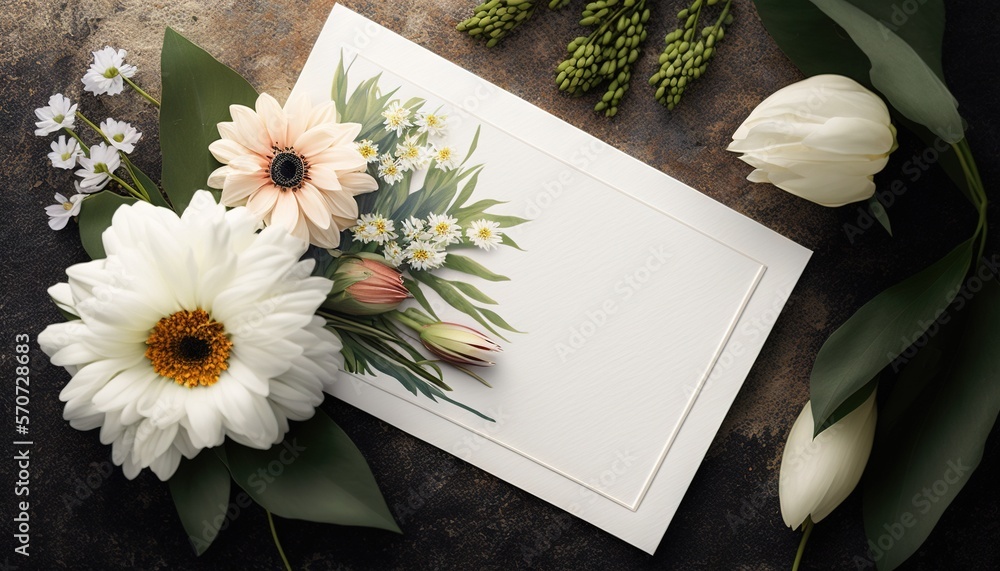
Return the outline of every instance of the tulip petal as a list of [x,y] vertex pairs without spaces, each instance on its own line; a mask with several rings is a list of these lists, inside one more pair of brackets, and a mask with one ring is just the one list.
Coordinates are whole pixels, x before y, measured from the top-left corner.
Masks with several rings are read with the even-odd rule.
[[881,155],[889,152],[893,143],[893,135],[887,127],[862,118],[846,117],[834,117],[829,120],[818,129],[806,136],[802,142],[807,147],[821,151],[840,154],[865,155]]

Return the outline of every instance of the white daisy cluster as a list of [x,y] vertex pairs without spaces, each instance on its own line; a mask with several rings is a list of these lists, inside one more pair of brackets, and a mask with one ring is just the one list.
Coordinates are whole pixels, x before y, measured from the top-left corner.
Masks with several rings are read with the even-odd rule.
[[[50,97],[46,106],[35,109],[36,121],[35,135],[44,137],[59,132],[58,138],[52,141],[47,156],[54,168],[73,171],[80,179],[74,183],[76,194],[67,198],[61,194],[56,194],[56,203],[46,207],[50,227],[56,230],[64,228],[70,218],[77,215],[86,195],[103,190],[112,179],[119,180],[114,172],[125,162],[128,167],[127,154],[133,152],[142,134],[129,123],[109,118],[96,125],[78,111],[78,105],[60,92]],[[94,59],[83,78],[84,90],[99,95],[103,94],[114,95],[120,93],[126,81],[145,98],[156,101],[128,80],[136,73],[136,67],[125,63],[126,51],[107,47],[93,53]],[[100,142],[89,147],[75,130],[77,117],[100,137]]]
[[[409,217],[401,222],[398,233],[394,221],[376,213],[363,215],[352,229],[355,240],[368,244],[373,242],[382,246],[382,255],[394,268],[406,264],[417,270],[432,270],[442,266],[446,260],[448,246],[463,243],[463,233],[457,219],[447,214],[430,214],[425,218]],[[465,231],[465,239],[484,250],[496,249],[502,242],[502,233],[499,229],[499,223],[484,219],[473,222]]]
[[356,148],[369,163],[377,162],[378,177],[391,185],[403,179],[404,173],[428,168],[433,160],[436,168],[447,171],[458,166],[457,158],[452,147],[429,142],[428,138],[445,136],[447,116],[434,112],[416,112],[394,101],[382,113],[384,129],[388,132],[395,132],[398,139],[394,147],[379,155],[379,146],[371,140],[363,140],[356,143]]

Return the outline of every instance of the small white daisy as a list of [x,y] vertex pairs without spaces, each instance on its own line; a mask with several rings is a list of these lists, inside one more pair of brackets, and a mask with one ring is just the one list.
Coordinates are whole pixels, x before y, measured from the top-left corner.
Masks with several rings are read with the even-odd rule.
[[394,239],[398,236],[394,231],[394,221],[386,218],[380,214],[373,214],[369,213],[363,215],[358,221],[358,226],[365,226],[367,229],[367,236],[370,238],[364,242],[374,241],[379,244],[384,244],[389,241]]
[[416,240],[431,240],[432,238],[431,234],[427,232],[426,223],[421,219],[411,216],[411,217],[403,221],[402,230],[404,238],[408,243]]
[[365,139],[356,143],[356,147],[358,151],[365,159],[369,163],[379,161],[378,149],[378,145],[372,141],[367,139]]
[[402,105],[398,102],[393,102],[387,109],[382,112],[382,115],[385,119],[384,123],[386,131],[395,131],[397,136],[401,136],[403,130],[412,125],[410,121],[410,110]]
[[127,53],[124,49],[115,50],[108,45],[101,50],[93,52],[94,61],[82,79],[85,91],[89,91],[97,95],[105,94],[114,95],[121,93],[124,87],[123,77],[131,78],[136,73],[136,67],[132,65],[123,63]]
[[133,127],[129,123],[108,118],[100,124],[100,130],[107,138],[113,147],[126,153],[131,153],[134,149],[135,144],[140,138],[142,134]]
[[412,268],[418,270],[431,270],[440,267],[444,262],[446,257],[446,253],[440,250],[440,246],[434,243],[422,240],[416,240],[408,245],[405,251],[406,259]]
[[120,166],[120,157],[116,149],[103,143],[100,143],[91,147],[89,157],[80,157],[79,162],[82,167],[74,173],[82,178],[80,185],[81,192],[90,193],[103,189],[110,179],[110,175]]
[[52,230],[59,230],[64,229],[70,218],[79,214],[81,208],[82,202],[86,195],[79,193],[79,187],[77,187],[78,193],[67,199],[64,195],[58,193],[53,196],[58,203],[45,207],[45,211],[49,218],[48,224]]
[[417,170],[425,168],[429,162],[430,158],[427,153],[427,149],[421,144],[416,136],[411,135],[405,138],[405,140],[397,145],[395,151],[396,156],[399,160],[403,170]]
[[403,178],[404,171],[399,161],[388,154],[383,154],[379,160],[378,175],[386,182],[390,184],[394,184]]
[[491,250],[497,248],[502,242],[503,233],[499,231],[499,224],[490,220],[481,219],[472,223],[470,228],[466,229],[466,236],[478,247],[485,250]]
[[458,165],[456,156],[452,148],[448,146],[439,147],[431,146],[430,151],[431,158],[436,162],[437,168],[446,171],[448,171],[454,168]]
[[461,239],[461,228],[457,223],[457,219],[446,214],[439,215],[435,214],[430,214],[427,221],[428,227],[428,231],[434,241],[443,245],[458,243]]
[[446,129],[446,115],[431,113],[420,113],[416,121],[418,128],[418,132],[422,133],[426,132],[433,136],[439,136],[443,135]]
[[406,259],[406,254],[397,242],[393,241],[389,241],[383,245],[383,255],[389,264],[394,267],[399,267]]
[[36,124],[35,136],[44,136],[64,128],[71,129],[74,125],[77,105],[72,103],[70,99],[58,93],[50,97],[47,106],[35,109],[35,114],[39,120]]
[[78,157],[85,156],[76,139],[71,138],[67,141],[66,135],[60,135],[58,140],[52,142],[51,147],[52,151],[47,156],[51,160],[53,167],[64,169],[71,169],[76,166]]
[[356,225],[350,229],[353,234],[354,240],[362,242],[366,244],[372,241],[373,237],[372,232],[372,227],[359,218]]

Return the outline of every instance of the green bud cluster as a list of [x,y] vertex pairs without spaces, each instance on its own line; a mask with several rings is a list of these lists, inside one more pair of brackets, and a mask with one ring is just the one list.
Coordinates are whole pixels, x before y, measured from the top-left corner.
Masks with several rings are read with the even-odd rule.
[[567,47],[568,57],[558,66],[556,80],[559,89],[574,95],[580,95],[608,80],[607,90],[594,108],[609,117],[614,116],[624,95],[629,89],[632,64],[640,57],[641,47],[647,35],[645,25],[651,13],[645,6],[647,0],[598,0],[587,4],[582,14],[581,25],[594,27],[594,31],[588,36],[581,36],[571,41]]
[[[534,11],[536,2],[529,0],[489,0],[474,8],[473,15],[456,26],[458,31],[467,33],[473,37],[485,40],[487,47],[493,47],[503,39],[512,30],[530,18]],[[554,10],[565,6],[569,0],[549,0],[549,8]]]
[[655,98],[669,109],[673,109],[680,101],[685,89],[706,72],[708,62],[714,55],[718,45],[725,35],[725,27],[731,23],[733,18],[730,12],[731,0],[727,0],[714,25],[704,27],[697,33],[699,21],[704,7],[718,4],[719,0],[694,0],[690,7],[679,12],[678,18],[682,26],[668,33],[665,38],[666,46],[659,58],[660,68],[649,80],[650,85],[656,87]]

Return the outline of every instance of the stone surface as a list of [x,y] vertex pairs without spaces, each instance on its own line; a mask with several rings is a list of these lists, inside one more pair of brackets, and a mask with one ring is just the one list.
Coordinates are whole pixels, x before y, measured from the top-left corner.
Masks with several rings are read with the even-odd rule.
[[[676,569],[699,568],[779,569],[789,567],[800,535],[781,523],[777,495],[777,470],[786,433],[807,397],[811,364],[824,339],[868,298],[935,259],[968,234],[973,212],[937,168],[914,175],[913,160],[925,147],[905,132],[887,168],[875,179],[882,189],[899,178],[909,189],[890,209],[895,239],[876,227],[850,240],[843,227],[859,218],[856,206],[829,210],[744,179],[749,169],[724,149],[733,130],[760,99],[801,76],[766,34],[749,0],[736,0],[736,20],[709,71],[673,113],[657,105],[642,78],[653,72],[661,40],[681,2],[654,2],[648,45],[619,116],[612,122],[591,112],[594,96],[574,99],[559,94],[551,81],[579,7],[553,14],[541,9],[533,20],[492,51],[453,30],[474,4],[465,0],[348,0],[344,4],[815,251],[812,260],[719,433],[655,556],[650,556],[453,457],[338,401],[323,405],[364,451],[406,535],[278,519],[278,532],[296,569]],[[156,137],[156,112],[128,94],[101,98],[80,94],[90,52],[107,44],[128,49],[139,83],[158,94],[159,51],[164,25],[175,28],[280,100],[285,99],[333,3],[328,0],[169,1],[117,0],[46,2],[6,0],[0,8],[2,180],[3,368],[11,371],[14,333],[36,334],[59,317],[44,288],[63,279],[65,267],[87,259],[73,230],[50,232],[42,209],[54,193],[71,191],[70,175],[47,167],[48,138],[33,137],[32,111],[56,91],[71,95],[91,117],[129,119],[145,134],[135,161],[149,173],[160,168],[147,143]],[[281,566],[260,508],[233,508],[231,520],[206,555],[196,559],[190,552],[165,486],[148,473],[129,483],[117,468],[108,473],[109,449],[99,443],[96,432],[78,433],[62,420],[58,391],[69,378],[37,349],[32,352],[31,430],[35,445],[31,470],[31,563],[6,549],[0,557],[24,569],[277,569]],[[945,42],[945,70],[970,127],[969,136],[988,189],[1000,183],[998,93],[991,85],[1000,70],[983,17],[997,18],[984,1],[951,11]],[[994,432],[982,464],[920,552],[905,566],[912,569],[993,568],[1000,564],[1000,515],[995,481],[1000,477],[1000,452]],[[860,494],[856,494],[815,530],[805,559],[806,568],[874,568],[854,558],[866,552],[860,518]],[[13,505],[10,464],[3,462],[2,532],[7,546]],[[13,408],[12,382],[1,393],[6,419]],[[998,252],[994,238],[987,254]]]

